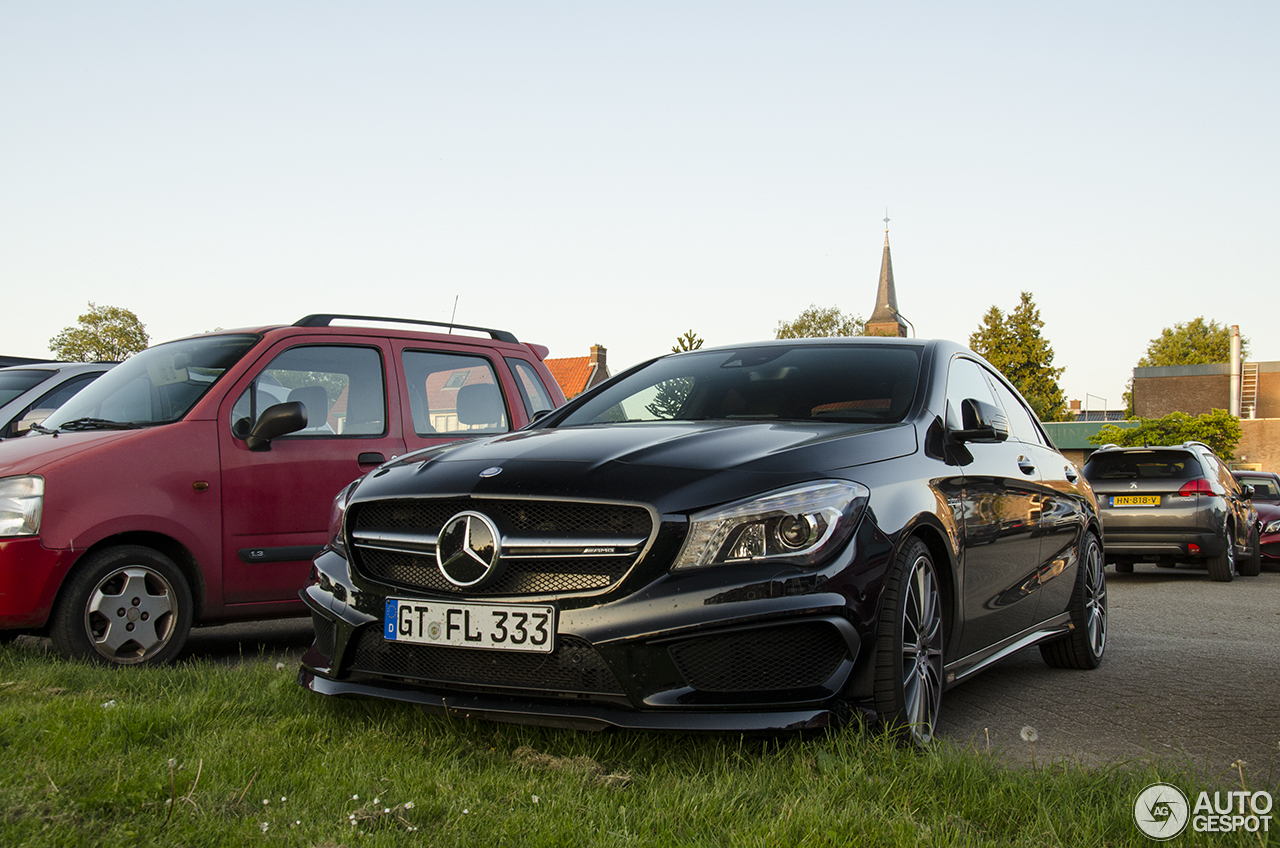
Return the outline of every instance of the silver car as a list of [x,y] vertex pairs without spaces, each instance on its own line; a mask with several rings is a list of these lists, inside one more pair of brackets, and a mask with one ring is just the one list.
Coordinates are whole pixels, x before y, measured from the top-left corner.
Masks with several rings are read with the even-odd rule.
[[83,363],[51,362],[0,368],[0,440],[23,435],[34,425],[41,422],[56,409],[116,364],[108,362]]
[[1167,567],[1189,561],[1207,566],[1212,580],[1231,581],[1235,574],[1258,576],[1261,565],[1256,512],[1251,503],[1252,490],[1239,484],[1226,466],[1209,447],[1199,442],[1187,442],[1176,446],[1140,447],[1105,446],[1090,457],[1083,470],[1097,497],[1104,532],[1106,559],[1120,572],[1132,572],[1136,562],[1150,562]]

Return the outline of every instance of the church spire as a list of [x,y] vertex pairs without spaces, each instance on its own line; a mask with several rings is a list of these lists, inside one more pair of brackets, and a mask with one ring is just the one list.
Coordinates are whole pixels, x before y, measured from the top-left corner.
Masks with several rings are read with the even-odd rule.
[[870,336],[884,336],[907,337],[907,329],[898,312],[890,249],[888,226],[889,219],[886,211],[885,223],[886,227],[881,269],[875,307],[866,325],[866,334]]

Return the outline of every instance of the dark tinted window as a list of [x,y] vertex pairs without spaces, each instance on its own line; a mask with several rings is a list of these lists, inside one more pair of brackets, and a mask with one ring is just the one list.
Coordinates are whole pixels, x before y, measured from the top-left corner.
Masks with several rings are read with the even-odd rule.
[[1204,471],[1198,459],[1187,451],[1127,451],[1123,452],[1098,452],[1091,457],[1085,466],[1084,473],[1091,480],[1138,479],[1190,479],[1205,476]]
[[0,371],[0,404],[7,403],[43,381],[53,376],[57,372],[42,370],[18,370],[14,371]]
[[619,381],[571,413],[559,426],[643,421],[765,419],[878,423],[900,421],[905,417],[915,396],[919,372],[919,349],[902,346],[861,344],[853,345],[777,345],[699,352],[660,359]]

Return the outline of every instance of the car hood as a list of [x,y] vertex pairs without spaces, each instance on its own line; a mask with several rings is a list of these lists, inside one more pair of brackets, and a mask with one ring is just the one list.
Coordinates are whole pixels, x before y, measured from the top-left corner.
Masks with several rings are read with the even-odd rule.
[[0,477],[36,473],[60,461],[102,446],[137,436],[146,431],[140,430],[104,430],[61,432],[56,435],[33,434],[10,439],[0,440]]
[[421,495],[531,496],[643,501],[674,510],[722,502],[798,481],[828,476],[848,476],[847,468],[910,454],[917,450],[916,430],[910,423],[872,428],[844,425],[818,425],[777,422],[716,422],[601,425],[528,431],[411,454],[372,473],[361,486],[357,497],[399,497]]

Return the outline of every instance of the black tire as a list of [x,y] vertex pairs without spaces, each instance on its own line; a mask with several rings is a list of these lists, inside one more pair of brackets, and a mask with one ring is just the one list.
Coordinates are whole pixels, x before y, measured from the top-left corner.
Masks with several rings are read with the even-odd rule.
[[933,739],[939,714],[943,684],[943,646],[944,618],[937,574],[928,548],[920,539],[913,537],[905,543],[896,558],[884,592],[876,643],[875,705],[880,721],[902,733],[917,745],[923,746]]
[[1250,534],[1250,544],[1251,552],[1248,557],[1238,562],[1237,566],[1239,575],[1249,577],[1255,577],[1260,575],[1262,566],[1260,534],[1260,530],[1255,526]]
[[1210,578],[1218,582],[1231,582],[1234,578],[1236,566],[1235,549],[1232,529],[1229,524],[1224,526],[1224,545],[1223,552],[1216,556],[1209,557],[1206,562]]
[[50,635],[55,649],[65,657],[86,659],[110,665],[162,664],[171,661],[184,646],[192,625],[193,604],[188,582],[176,565],[164,554],[144,546],[124,545],[96,551],[81,562],[63,588],[51,620]]
[[1073,628],[1070,633],[1060,639],[1040,644],[1043,660],[1052,668],[1095,669],[1101,664],[1106,646],[1108,614],[1105,569],[1100,545],[1095,534],[1088,532],[1081,547],[1075,586],[1069,608]]

